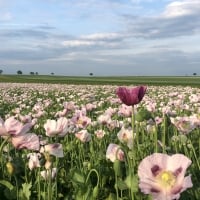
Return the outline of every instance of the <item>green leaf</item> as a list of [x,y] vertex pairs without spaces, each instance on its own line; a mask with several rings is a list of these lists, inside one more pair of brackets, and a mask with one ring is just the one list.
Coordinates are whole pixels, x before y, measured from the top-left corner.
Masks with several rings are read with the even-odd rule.
[[147,120],[151,118],[151,113],[147,110],[143,108],[139,110],[135,117],[135,119],[139,122],[143,122],[141,121]]
[[4,191],[4,194],[7,200],[15,200],[17,195],[17,191],[16,188],[14,188],[11,190],[10,191],[7,187]]
[[122,180],[118,180],[117,185],[120,190],[124,190],[128,189],[128,188],[127,184],[123,181]]
[[73,172],[72,180],[75,182],[80,183],[85,183],[85,175],[82,173],[80,172],[82,171],[76,170]]
[[134,159],[135,157],[134,153],[131,151],[128,152],[128,156],[130,159]]
[[93,198],[96,199],[99,193],[99,189],[98,186],[95,186],[92,193]]
[[128,175],[125,181],[126,184],[128,188],[132,190],[133,192],[137,192],[138,190],[138,177],[135,175],[130,175],[132,174]]
[[116,200],[117,199],[115,194],[111,193],[110,193],[108,197],[108,198],[105,199],[107,200]]
[[1,184],[5,186],[10,190],[13,190],[14,188],[14,186],[9,182],[5,180],[0,180],[0,184]]
[[31,190],[30,190],[32,186],[32,184],[30,183],[25,183],[23,184],[22,185],[22,189],[20,191],[20,199],[27,200],[29,200],[31,196]]

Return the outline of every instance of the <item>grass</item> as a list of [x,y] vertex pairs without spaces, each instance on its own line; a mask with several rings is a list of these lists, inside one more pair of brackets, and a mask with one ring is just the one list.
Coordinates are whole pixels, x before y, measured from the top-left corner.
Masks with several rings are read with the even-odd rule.
[[99,77],[89,77],[67,76],[61,76],[39,75],[0,75],[0,82],[26,83],[48,83],[69,84],[79,84],[112,85],[136,85],[140,84],[151,85],[171,85],[175,86],[180,85],[185,86],[200,87],[200,76],[125,76],[119,77],[121,76]]

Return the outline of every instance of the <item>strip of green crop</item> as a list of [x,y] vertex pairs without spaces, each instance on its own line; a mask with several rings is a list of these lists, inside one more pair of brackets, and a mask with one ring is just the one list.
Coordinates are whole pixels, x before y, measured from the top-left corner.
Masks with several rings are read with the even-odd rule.
[[54,83],[61,84],[85,84],[106,85],[137,85],[141,84],[150,85],[155,85],[159,86],[166,85],[171,85],[175,86],[178,85],[187,86],[200,87],[200,76],[189,76],[181,77],[183,76],[178,77],[172,76],[136,76],[118,77],[112,76],[114,77],[82,77],[60,76],[55,76],[35,75],[0,75],[0,82],[5,82],[26,83],[51,83],[56,84]]

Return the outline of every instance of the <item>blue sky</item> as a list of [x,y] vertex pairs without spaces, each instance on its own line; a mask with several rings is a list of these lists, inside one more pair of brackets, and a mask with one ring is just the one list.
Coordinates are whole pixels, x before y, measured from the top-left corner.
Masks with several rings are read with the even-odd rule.
[[58,75],[65,75],[86,76],[91,72],[97,76],[116,75],[120,76],[127,75],[191,75],[194,73],[200,74],[200,0],[100,0],[0,0],[0,68],[6,74],[16,74],[16,70],[22,70],[24,74],[28,74],[32,71],[41,74],[49,74],[52,72]]

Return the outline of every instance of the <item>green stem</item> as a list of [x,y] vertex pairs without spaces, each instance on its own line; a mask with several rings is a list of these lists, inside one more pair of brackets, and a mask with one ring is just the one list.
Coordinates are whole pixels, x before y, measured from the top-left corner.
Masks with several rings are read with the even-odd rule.
[[135,135],[135,119],[134,108],[134,104],[132,107],[132,120],[131,121],[133,134],[133,139]]
[[17,198],[15,199],[19,200],[19,187],[18,189],[19,185],[18,187],[18,181],[16,176],[14,176],[14,177],[16,184],[16,189],[17,195],[16,193]]
[[155,128],[156,130],[154,133],[154,137],[155,151],[157,154],[158,150],[158,132],[157,127]]
[[162,137],[163,153],[166,153],[166,136],[167,128],[167,124],[165,123],[167,123],[166,119],[167,121],[166,116],[164,116],[164,127]]
[[190,140],[189,140],[193,154],[194,154],[194,157],[196,161],[199,171],[200,170],[200,166],[199,161],[196,154],[195,150]]
[[134,200],[134,194],[132,186],[131,189],[131,200]]
[[37,175],[38,173],[37,178],[38,179],[37,182],[38,182],[37,185],[38,199],[39,200],[41,199],[41,194],[40,181],[40,175],[41,177],[40,172],[40,168],[39,168],[38,172]]
[[[134,170],[135,162],[134,157],[135,159],[135,143],[137,144],[137,148],[139,151],[138,147],[139,149],[138,136],[138,130],[136,134],[135,133],[135,117],[134,108],[134,104],[132,107],[132,122],[131,120],[132,124],[133,138],[132,156],[131,163],[132,166],[130,167],[132,167],[131,172],[128,173],[131,173],[131,177],[133,173],[134,175]],[[131,189],[131,200],[134,200],[134,192],[132,191],[132,187]]]
[[51,200],[52,198],[52,169],[50,169],[49,172],[51,174],[48,174],[48,180],[47,178],[48,182],[47,185],[48,183],[48,189],[47,187],[48,192],[47,190],[47,196],[48,194],[47,200]]
[[7,137],[2,143],[0,147],[0,154],[2,154],[2,152],[3,148],[6,143],[10,138],[11,137]]
[[86,183],[87,183],[92,172],[96,173],[97,178],[97,182],[96,186],[99,186],[99,181],[100,179],[99,174],[96,169],[91,169],[88,174],[86,179]]
[[117,198],[117,200],[119,199],[118,185],[118,180],[117,173],[115,173],[115,187]]

